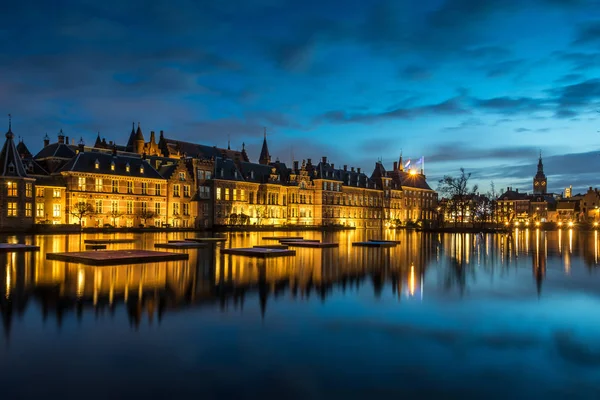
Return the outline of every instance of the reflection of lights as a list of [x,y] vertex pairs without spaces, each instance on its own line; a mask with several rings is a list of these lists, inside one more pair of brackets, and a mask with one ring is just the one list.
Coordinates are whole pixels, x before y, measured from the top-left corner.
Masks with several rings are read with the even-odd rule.
[[6,271],[6,293],[5,295],[7,299],[10,297],[11,287],[11,279],[12,281],[11,272],[11,268],[7,266]]
[[519,226],[519,221],[515,221],[514,225],[515,223],[515,226]]
[[415,280],[415,276],[414,265],[411,265],[410,275],[409,280],[409,291],[411,296],[415,295],[414,294],[416,285]]
[[536,221],[535,226],[539,227],[541,225],[539,224],[541,223],[537,222]]
[[559,222],[558,225],[560,227],[562,227],[563,223],[561,222]]
[[598,222],[594,222],[593,225],[594,227],[598,227]]
[[77,273],[77,297],[80,298],[83,296],[85,281],[85,274],[83,268],[80,268]]
[[529,221],[526,221],[525,224],[527,226],[529,226]]
[[571,221],[569,221],[568,224],[569,227],[573,227],[574,223]]

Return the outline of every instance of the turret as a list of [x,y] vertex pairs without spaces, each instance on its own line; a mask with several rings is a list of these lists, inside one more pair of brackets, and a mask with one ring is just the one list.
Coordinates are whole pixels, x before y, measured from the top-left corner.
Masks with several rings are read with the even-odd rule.
[[50,139],[47,133],[46,133],[43,140],[44,147],[47,147],[50,143]]
[[65,142],[65,136],[62,129],[60,129],[60,131],[58,135],[58,143],[60,144],[64,144]]
[[142,154],[144,150],[144,145],[145,143],[142,131],[140,125],[138,121],[138,125],[134,140],[134,152],[140,154]]

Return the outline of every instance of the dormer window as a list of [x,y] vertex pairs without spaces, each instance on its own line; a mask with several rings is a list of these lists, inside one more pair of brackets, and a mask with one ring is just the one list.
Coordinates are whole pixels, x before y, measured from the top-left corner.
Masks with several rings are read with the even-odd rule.
[[140,174],[144,174],[144,166],[142,166],[144,165],[140,166]]
[[224,170],[222,167],[220,171],[221,178],[225,177],[224,176]]
[[126,165],[126,172],[130,172],[130,166],[128,162]]
[[96,159],[94,164],[95,168],[95,169],[99,169],[100,165],[99,161],[100,160]]
[[234,177],[236,180],[238,176],[237,171],[236,169],[234,172]]
[[251,179],[254,179],[254,171],[251,171],[250,175]]
[[8,166],[8,172],[12,174],[13,173],[15,172],[15,168],[13,163],[11,162]]
[[115,171],[115,165],[114,161],[112,162],[111,163],[111,171]]

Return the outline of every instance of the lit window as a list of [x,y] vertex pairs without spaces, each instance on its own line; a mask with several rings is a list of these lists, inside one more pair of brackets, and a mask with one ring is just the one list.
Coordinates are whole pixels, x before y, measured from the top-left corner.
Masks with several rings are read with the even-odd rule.
[[16,217],[17,215],[17,203],[15,202],[9,202],[7,208],[7,216],[10,217]]
[[128,162],[126,165],[126,172],[130,172],[130,166]]
[[177,185],[173,185],[173,196],[178,197],[180,196],[180,185],[176,184]]
[[26,183],[26,197],[32,197],[33,193],[33,184],[31,183]]
[[99,161],[100,160],[96,159],[95,164],[95,169],[99,169],[100,165]]
[[103,201],[101,200],[96,200],[95,203],[95,210],[98,214],[102,214],[103,212]]
[[132,213],[133,215],[133,201],[127,201],[126,206],[127,214],[131,215]]
[[15,182],[7,182],[7,195],[11,197],[16,197],[17,195],[17,183]]
[[32,204],[30,203],[26,203],[25,206],[25,216],[28,217],[32,217]]
[[112,192],[114,193],[118,193],[118,181],[116,180],[112,180]]
[[60,204],[53,204],[53,217],[60,217],[61,215],[61,208]]
[[140,174],[144,174],[144,166],[142,166],[144,165],[140,166]]
[[44,217],[45,215],[44,208],[44,204],[42,203],[37,203],[36,206],[36,217]]
[[188,185],[184,185],[184,197],[190,197],[190,186]]
[[181,181],[185,181],[186,179],[186,173],[184,172],[179,172],[179,178]]
[[225,200],[227,200],[227,201],[231,198],[229,197],[230,195],[229,188],[225,188]]
[[147,182],[142,182],[142,194],[145,195],[147,194]]
[[173,215],[179,215],[179,203],[173,203]]
[[96,178],[95,181],[95,190],[99,192],[102,191],[103,191],[103,179],[101,178]]
[[60,198],[61,196],[61,189],[53,189],[53,198]]
[[84,177],[79,177],[78,180],[78,190],[82,191],[86,190],[86,178]]
[[237,200],[237,190],[234,188],[232,192],[233,196],[232,195],[232,200],[235,201]]
[[155,213],[156,215],[160,215],[161,213],[161,203],[157,202],[155,204]]
[[184,203],[183,206],[183,215],[185,216],[189,216],[189,203]]
[[115,165],[114,161],[112,162],[111,163],[111,171],[115,171]]
[[133,192],[133,182],[129,181],[127,181],[127,192],[128,194],[132,194]]
[[218,187],[216,189],[216,200],[221,200],[221,189],[222,188]]
[[156,185],[155,183],[155,194],[159,196],[161,195],[161,184],[157,183]]
[[146,214],[147,212],[147,201],[146,203],[145,201],[141,203],[141,210],[143,214]]
[[36,187],[36,197],[44,197],[44,188],[42,188]]
[[240,191],[240,201],[245,201],[245,191],[246,190],[242,189]]
[[210,180],[212,176],[210,171],[206,171],[205,174],[207,181],[209,178]]

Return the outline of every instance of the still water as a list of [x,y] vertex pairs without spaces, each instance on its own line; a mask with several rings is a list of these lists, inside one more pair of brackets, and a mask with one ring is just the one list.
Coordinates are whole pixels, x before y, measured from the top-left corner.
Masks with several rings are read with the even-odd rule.
[[[336,233],[302,232],[305,238],[340,242],[339,249],[298,248],[296,256],[265,261],[219,254],[220,245],[189,251],[190,261],[113,267],[91,267],[45,260],[44,253],[81,249],[80,235],[0,238],[40,245],[40,253],[0,255],[0,388],[1,398],[173,398],[191,396],[198,398],[376,398],[388,395],[410,396],[514,398],[557,397],[597,398],[600,394],[600,287],[598,234],[573,231],[553,232],[528,231],[507,235],[429,234],[407,231],[353,231]],[[109,248],[154,248],[154,243],[191,236],[187,233],[150,233],[142,235],[118,234],[117,238],[136,237],[137,243],[113,245]],[[231,233],[226,248],[259,245],[269,233]],[[393,249],[352,248],[352,241],[381,238],[401,240],[401,244]]]

